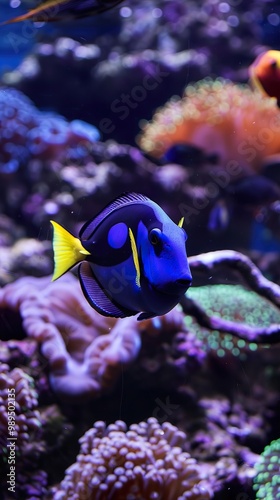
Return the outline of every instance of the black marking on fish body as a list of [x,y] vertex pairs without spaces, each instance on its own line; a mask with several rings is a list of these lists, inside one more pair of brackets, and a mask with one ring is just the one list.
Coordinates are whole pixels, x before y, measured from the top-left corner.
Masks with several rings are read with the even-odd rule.
[[85,297],[91,306],[95,309],[101,314],[105,316],[122,318],[135,315],[138,311],[132,311],[120,305],[109,295],[107,290],[103,287],[96,277],[92,269],[91,265],[87,262],[82,262],[79,266],[78,270],[81,287]]

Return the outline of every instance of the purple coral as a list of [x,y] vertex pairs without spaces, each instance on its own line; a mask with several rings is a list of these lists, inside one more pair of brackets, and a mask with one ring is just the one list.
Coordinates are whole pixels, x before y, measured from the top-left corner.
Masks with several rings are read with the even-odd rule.
[[20,164],[30,158],[30,154],[26,146],[26,137],[29,130],[35,128],[38,122],[39,116],[38,111],[29,98],[20,92],[14,89],[0,89],[0,105],[1,127],[0,150],[0,171],[7,173],[13,172],[17,170]]
[[8,413],[9,391],[12,391],[14,403],[13,403],[15,415],[14,419],[15,423],[14,428],[15,436],[17,439],[17,447],[20,447],[30,439],[30,435],[35,432],[41,427],[40,416],[36,408],[38,404],[37,400],[38,396],[34,386],[33,379],[20,368],[14,368],[11,372],[7,364],[0,364],[0,429],[1,449],[5,451],[5,447],[7,443],[8,431]]
[[21,92],[11,88],[2,88],[0,91],[0,110],[1,126],[0,149],[0,172],[8,174],[17,171],[20,166],[31,159],[49,160],[65,155],[65,149],[74,148],[95,141],[99,139],[99,134],[96,128],[92,125],[76,120],[70,123],[63,118],[55,114],[46,113],[40,112],[26,96]]
[[80,439],[81,448],[76,462],[67,469],[65,477],[59,486],[53,490],[54,500],[65,500],[69,498],[80,500],[84,498],[104,500],[109,498],[119,500],[143,498],[147,499],[169,500],[173,499],[206,500],[212,498],[212,492],[210,480],[203,480],[201,472],[195,460],[187,453],[182,451],[182,445],[186,439],[186,435],[169,423],[159,424],[155,418],[149,418],[147,422],[131,425],[128,429],[124,421],[117,421],[106,428],[105,422],[99,421]]
[[121,322],[113,318],[105,318],[101,316],[87,304],[76,280],[70,275],[56,283],[50,283],[50,278],[23,278],[7,286],[1,290],[0,299],[0,307],[4,309],[11,309],[20,314],[23,322],[23,326],[28,336],[38,341],[41,346],[42,354],[47,358],[50,368],[50,381],[53,388],[61,397],[71,399],[72,401],[100,395],[101,392],[112,387],[117,379],[122,367],[132,362],[138,354],[141,344],[140,332],[135,318],[127,318]]
[[179,383],[185,380],[201,367],[205,360],[206,356],[203,344],[194,333],[188,331],[185,325],[185,319],[184,315],[179,308],[175,308],[166,315],[149,320],[141,326],[142,332],[142,348],[136,361],[129,370],[129,376],[134,380],[142,387],[155,388],[164,388],[164,390],[173,391],[177,388]]

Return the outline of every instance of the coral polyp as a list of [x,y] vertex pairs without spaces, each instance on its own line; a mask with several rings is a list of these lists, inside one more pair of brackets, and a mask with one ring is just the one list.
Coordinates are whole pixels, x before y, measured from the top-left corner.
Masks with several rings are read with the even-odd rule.
[[[245,323],[252,326],[267,326],[280,323],[280,313],[278,308],[267,300],[254,292],[239,285],[231,285],[218,284],[214,285],[193,287],[189,290],[188,295],[191,299],[196,301],[206,312],[210,316],[214,315],[238,323]],[[230,353],[234,356],[238,357],[246,352],[258,349],[256,342],[246,342],[242,339],[238,339],[227,333],[224,334],[216,330],[210,331],[206,328],[199,326],[195,320],[190,316],[186,316],[185,321],[186,325],[198,338],[204,344],[206,351],[215,351],[218,357],[224,357],[226,353]]]
[[279,133],[280,127],[280,112],[276,105],[274,99],[265,99],[257,92],[253,92],[248,85],[238,85],[223,79],[214,80],[207,78],[196,83],[188,85],[182,98],[173,98],[164,106],[157,110],[151,122],[145,125],[139,139],[140,146],[151,155],[160,158],[172,145],[186,143],[199,147],[208,153],[218,155],[221,164],[234,161],[258,170],[266,157],[280,153]]
[[261,456],[260,462],[256,466],[257,474],[254,480],[254,488],[256,492],[256,499],[275,500],[280,499],[280,439],[272,441],[268,446],[266,446]]
[[81,448],[76,462],[66,472],[65,478],[58,487],[54,489],[54,500],[72,499],[81,500],[85,498],[93,500],[97,499],[104,500],[109,498],[117,500],[134,499],[150,499],[167,500],[173,498],[195,500],[209,500],[213,497],[210,481],[203,481],[195,460],[181,448],[186,438],[184,432],[167,422],[161,424],[154,418],[149,418],[147,422],[132,424],[128,429],[124,421],[117,421],[107,427],[104,421],[95,422],[93,428],[89,429],[80,440]]

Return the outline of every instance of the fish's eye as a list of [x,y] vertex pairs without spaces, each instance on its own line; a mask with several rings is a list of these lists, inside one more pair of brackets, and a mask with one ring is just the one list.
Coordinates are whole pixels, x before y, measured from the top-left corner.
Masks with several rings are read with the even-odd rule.
[[270,67],[273,69],[277,69],[277,61],[275,60],[270,63]]
[[157,228],[153,228],[149,233],[149,240],[152,245],[155,246],[159,245],[161,242],[161,230]]

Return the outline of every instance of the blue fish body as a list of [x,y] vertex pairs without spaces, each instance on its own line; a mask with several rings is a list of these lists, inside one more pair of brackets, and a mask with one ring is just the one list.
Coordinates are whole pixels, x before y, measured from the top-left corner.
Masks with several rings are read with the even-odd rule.
[[186,234],[183,228],[175,224],[159,206],[148,198],[140,194],[134,193],[128,193],[118,198],[111,203],[94,218],[83,226],[79,234],[79,240],[83,248],[87,253],[79,267],[79,277],[84,294],[91,306],[105,316],[124,317],[141,313],[138,319],[143,319],[167,313],[177,304],[190,285],[192,279],[189,267],[186,250]]

